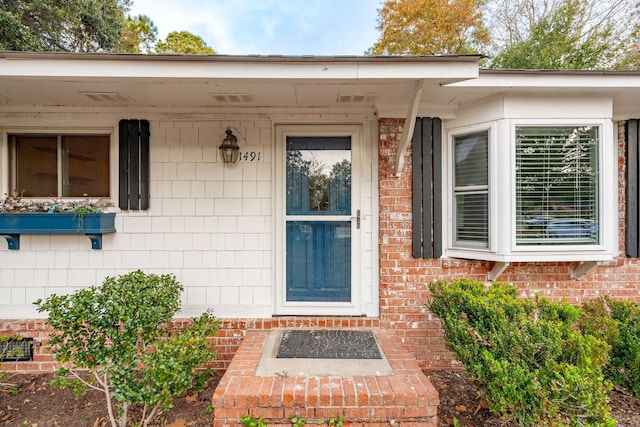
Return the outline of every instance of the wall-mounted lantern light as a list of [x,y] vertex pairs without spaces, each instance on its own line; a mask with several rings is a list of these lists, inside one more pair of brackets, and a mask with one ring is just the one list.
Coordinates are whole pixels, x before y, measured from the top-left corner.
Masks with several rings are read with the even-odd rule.
[[238,158],[239,151],[239,147],[237,143],[237,137],[233,135],[231,129],[228,128],[226,131],[226,136],[222,143],[219,147],[224,163],[236,163]]

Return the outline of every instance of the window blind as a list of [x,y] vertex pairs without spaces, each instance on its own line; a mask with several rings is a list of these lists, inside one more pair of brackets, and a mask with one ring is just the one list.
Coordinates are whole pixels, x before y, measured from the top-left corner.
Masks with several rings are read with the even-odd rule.
[[599,224],[598,141],[598,127],[550,126],[516,126],[516,245],[551,245],[598,244]]
[[488,181],[488,130],[476,133],[454,137],[454,154],[455,158],[454,177],[455,221],[455,242],[459,245],[475,247],[488,247],[488,237],[489,231],[488,220],[489,216],[488,207],[488,198],[489,194]]

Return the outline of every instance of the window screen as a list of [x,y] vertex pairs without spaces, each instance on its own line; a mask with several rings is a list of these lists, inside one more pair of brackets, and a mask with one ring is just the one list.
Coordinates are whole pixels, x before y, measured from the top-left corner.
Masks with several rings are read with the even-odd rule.
[[598,196],[598,127],[586,127],[565,126],[540,127],[525,126],[516,128],[516,245],[548,245],[597,244],[599,235]]
[[488,191],[488,131],[454,137],[454,187],[455,209],[455,245],[475,247],[488,247]]
[[109,136],[83,135],[71,136],[16,136],[11,139],[12,143],[12,188],[18,195],[26,197],[108,197],[110,192],[109,181]]

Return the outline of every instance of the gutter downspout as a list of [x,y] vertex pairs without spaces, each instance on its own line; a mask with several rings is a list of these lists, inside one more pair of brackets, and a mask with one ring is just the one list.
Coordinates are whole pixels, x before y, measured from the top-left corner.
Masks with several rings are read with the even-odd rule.
[[416,120],[416,116],[419,105],[419,101],[423,91],[425,80],[421,79],[416,81],[412,94],[412,98],[408,110],[398,147],[395,162],[395,171],[394,175],[398,177],[402,169],[406,152],[413,135]]

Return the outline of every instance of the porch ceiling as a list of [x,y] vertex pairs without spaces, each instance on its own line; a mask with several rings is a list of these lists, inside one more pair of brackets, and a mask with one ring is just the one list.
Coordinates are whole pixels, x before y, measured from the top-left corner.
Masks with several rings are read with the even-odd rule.
[[[309,108],[398,110],[398,117],[404,117],[416,80],[425,80],[425,91],[435,94],[442,85],[478,77],[478,56],[416,57],[295,57],[171,56],[49,54],[6,52],[0,54],[0,108],[45,106],[43,107],[146,107],[171,108],[232,107],[261,109],[268,108]],[[429,103],[446,103],[450,100],[445,96],[440,98],[430,97]]]
[[453,117],[458,105],[501,94],[511,93],[542,96],[578,96],[611,97],[614,117],[620,119],[640,116],[637,101],[640,96],[640,72],[480,70],[478,64],[481,56],[352,57],[276,56],[231,56],[219,55],[203,56],[0,52],[0,111],[29,111],[60,107],[69,108],[171,109],[186,110],[205,108],[217,111],[233,109],[249,109],[253,111],[308,109],[339,111],[376,111],[382,117],[405,117],[415,94],[416,81],[424,82],[422,94],[417,101],[417,116],[436,115],[444,119]]

